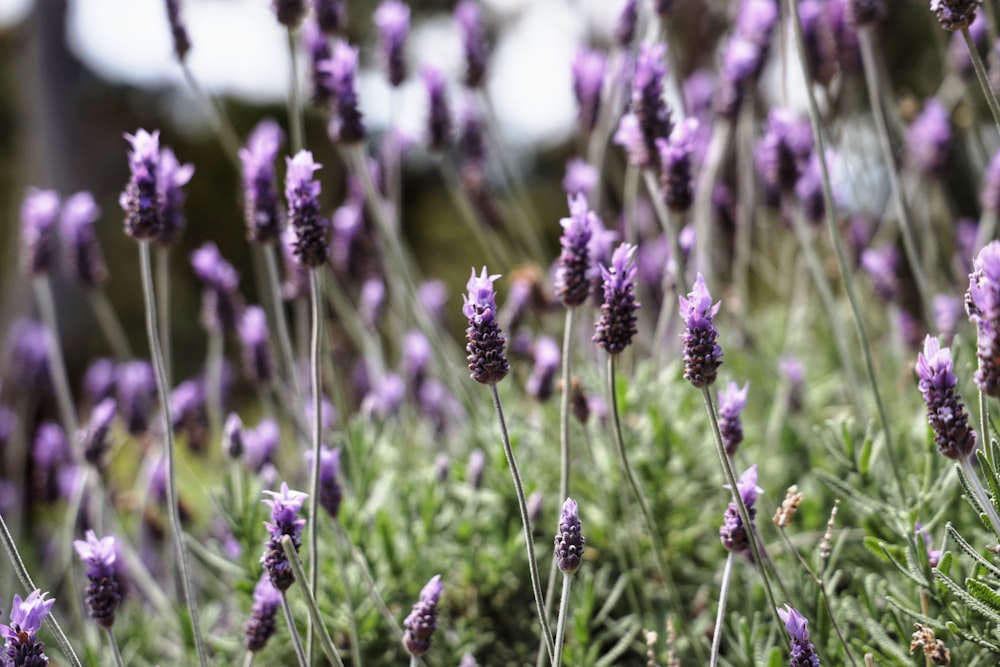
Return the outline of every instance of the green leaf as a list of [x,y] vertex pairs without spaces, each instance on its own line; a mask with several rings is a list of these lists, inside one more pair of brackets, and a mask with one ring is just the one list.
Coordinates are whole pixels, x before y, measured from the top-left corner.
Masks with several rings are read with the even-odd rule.
[[891,596],[886,596],[885,600],[887,604],[914,621],[933,628],[937,630],[943,627],[942,622],[904,605]]
[[867,435],[862,445],[860,454],[858,458],[858,469],[860,474],[867,477],[870,471],[870,464],[874,447],[874,439]]
[[[1000,624],[1000,613],[970,594],[950,578],[942,574],[939,570],[935,569],[934,573],[938,580],[942,582],[948,590],[971,610],[975,611],[989,619],[992,623]],[[967,586],[970,581],[976,581],[969,578],[966,582]]]
[[1000,595],[990,587],[978,579],[972,578],[966,579],[966,587],[970,594],[978,600],[992,608],[1000,619]]
[[869,512],[889,515],[897,513],[894,509],[888,505],[859,491],[842,480],[838,477],[823,470],[814,470],[815,474],[826,484],[834,489],[836,492],[849,498],[855,502],[863,509]]
[[974,643],[995,653],[1000,654],[1000,646],[988,641],[977,635],[974,635],[964,630],[952,621],[948,621],[945,625],[949,632],[963,639]]
[[[950,522],[945,527],[948,537],[964,552],[994,576],[1000,578],[1000,568],[988,560],[969,544]],[[939,564],[939,569],[944,570]]]

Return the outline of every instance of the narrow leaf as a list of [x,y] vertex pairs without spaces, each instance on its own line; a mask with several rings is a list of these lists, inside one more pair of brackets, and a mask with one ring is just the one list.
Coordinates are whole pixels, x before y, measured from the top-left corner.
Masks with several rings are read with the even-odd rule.
[[[950,522],[945,527],[948,536],[965,553],[994,576],[1000,578],[1000,568],[988,560],[969,544]],[[944,569],[939,566],[939,569]]]

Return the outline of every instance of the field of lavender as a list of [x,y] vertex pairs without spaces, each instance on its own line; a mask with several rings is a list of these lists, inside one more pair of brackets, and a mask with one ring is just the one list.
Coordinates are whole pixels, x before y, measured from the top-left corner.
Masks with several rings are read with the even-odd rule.
[[[0,666],[159,665],[580,665],[992,665],[1000,659],[1000,435],[992,424],[1000,399],[1000,38],[996,4],[962,0],[886,3],[882,0],[619,1],[617,23],[575,57],[569,78],[579,113],[558,216],[549,219],[504,141],[485,83],[491,74],[496,4],[462,0],[452,10],[464,62],[459,81],[409,59],[410,7],[398,0],[349,16],[340,0],[273,0],[274,16],[301,57],[284,116],[233,124],[223,100],[207,96],[187,62],[191,44],[180,0],[166,0],[162,28],[240,189],[196,188],[200,165],[174,150],[171,127],[122,127],[119,210],[100,209],[109,194],[28,187],[20,207],[20,268],[33,299],[6,329],[0,407],[0,531],[7,560],[0,572]],[[394,89],[417,76],[427,96],[425,128],[416,143],[367,125],[358,69],[370,60]],[[938,64],[931,92],[893,84],[884,51],[896,22],[935,36],[920,56]],[[226,232],[188,251],[183,234],[212,224],[189,216],[194,191],[242,206],[241,247]],[[444,277],[410,240],[409,231],[438,225],[467,240]],[[434,170],[453,219],[433,220],[406,198],[415,165]],[[65,332],[91,325],[101,353],[83,361],[66,357]],[[178,273],[198,280],[200,308],[177,296]],[[101,250],[124,239],[135,262],[120,266]],[[352,43],[349,25],[374,25],[372,43]],[[120,310],[131,299],[141,306],[143,328]],[[197,326],[197,344],[175,335]],[[67,320],[66,298],[82,303]]]

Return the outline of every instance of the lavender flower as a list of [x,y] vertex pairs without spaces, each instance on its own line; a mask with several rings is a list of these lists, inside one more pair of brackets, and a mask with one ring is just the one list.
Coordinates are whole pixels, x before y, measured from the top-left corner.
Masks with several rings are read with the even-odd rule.
[[256,426],[250,429],[245,429],[243,434],[244,454],[243,459],[246,466],[251,470],[258,474],[269,464],[273,464],[280,444],[281,435],[279,426],[273,419],[264,418]]
[[730,456],[734,455],[744,436],[741,418],[741,412],[746,406],[749,383],[745,383],[741,389],[734,381],[729,381],[723,391],[718,392],[719,408],[719,425],[726,452]]
[[779,358],[778,369],[789,386],[789,409],[793,412],[799,412],[802,408],[804,403],[805,381],[805,370],[803,364],[798,358],[791,355],[786,355]]
[[125,583],[122,577],[122,572],[116,561],[117,557],[116,539],[111,535],[98,539],[93,530],[87,530],[86,541],[75,540],[73,544],[78,555],[87,566],[86,573],[89,583],[86,590],[86,602],[89,616],[104,628],[110,628],[114,625],[115,614],[122,600],[125,589]]
[[345,41],[337,39],[334,44],[332,55],[329,61],[320,65],[321,69],[329,76],[329,82],[335,102],[335,113],[328,128],[329,135],[335,141],[347,144],[353,144],[364,140],[366,132],[361,113],[358,108],[358,99],[356,89],[356,80],[358,65],[358,50],[349,46]]
[[684,345],[685,378],[697,388],[704,388],[714,383],[723,354],[721,347],[716,342],[719,333],[711,321],[718,311],[722,301],[716,302],[713,306],[711,297],[705,284],[703,276],[699,273],[688,297],[680,296],[680,313],[685,322]]
[[[318,503],[332,518],[337,519],[339,508],[343,498],[343,491],[338,479],[340,468],[340,448],[331,449],[322,445],[320,452],[319,494]],[[306,459],[310,469],[312,465],[312,451],[306,451]]]
[[272,584],[269,575],[264,572],[253,590],[253,605],[244,630],[244,644],[247,650],[254,653],[263,649],[276,630],[276,620],[278,611],[281,605],[281,592]]
[[561,515],[555,539],[555,557],[560,571],[567,575],[575,574],[581,565],[584,551],[585,539],[582,535],[577,503],[571,498],[567,498],[562,506]]
[[793,190],[813,150],[813,139],[809,123],[797,119],[785,109],[772,109],[768,115],[763,135],[757,146],[756,153],[756,160],[765,188],[778,193],[783,193]]
[[53,268],[56,254],[57,231],[56,222],[58,218],[60,203],[58,194],[53,191],[29,188],[21,207],[21,266],[24,273],[31,275],[46,274]]
[[401,366],[408,389],[413,396],[418,396],[423,385],[427,378],[427,370],[431,361],[433,351],[429,342],[422,332],[414,329],[404,334]]
[[528,394],[540,401],[546,401],[553,395],[556,373],[559,368],[561,357],[559,345],[552,339],[548,337],[540,337],[534,345],[534,367],[527,380],[526,389]]
[[408,653],[412,656],[421,656],[429,650],[432,637],[437,628],[438,620],[438,612],[437,607],[443,588],[440,579],[440,575],[435,575],[421,590],[419,600],[413,607],[410,613],[404,620],[403,625],[405,629],[403,640],[404,645]]
[[591,133],[596,126],[601,106],[601,90],[606,70],[606,58],[602,52],[584,49],[577,53],[571,66],[573,91],[578,107],[578,124],[584,133]]
[[397,87],[406,79],[407,71],[403,50],[410,23],[410,7],[398,0],[384,0],[375,11],[374,20],[379,32],[380,54],[387,71],[390,86]]
[[[742,519],[736,501],[730,501],[724,514],[724,522],[719,531],[723,546],[730,552],[742,554],[751,559],[753,553],[750,541],[754,531],[753,523],[756,513],[754,506],[757,496],[762,490],[757,485],[758,474],[757,465],[753,464],[744,471],[737,482],[737,491],[742,499],[751,522],[751,526],[745,526]],[[728,484],[724,488],[731,488]]]
[[980,202],[983,210],[995,216],[1000,214],[1000,149],[992,157],[984,175],[981,186]]
[[224,259],[214,243],[208,241],[192,253],[190,261],[195,274],[203,285],[201,317],[201,323],[208,331],[216,333],[235,330],[244,309],[243,299],[239,292],[239,275],[231,264]]
[[561,219],[560,223],[564,230],[560,240],[562,248],[555,281],[557,295],[566,307],[570,308],[584,303],[589,293],[594,271],[590,256],[590,244],[595,223],[591,218],[596,218],[596,213],[590,210],[584,195],[570,195],[568,202],[571,217]]
[[194,168],[192,164],[181,165],[172,150],[168,148],[163,148],[160,153],[160,168],[158,174],[158,188],[160,200],[160,209],[161,227],[156,239],[157,243],[163,246],[174,245],[178,240],[186,222],[182,211],[185,195],[182,189],[190,180],[194,172]]
[[472,378],[478,382],[486,384],[493,384],[502,380],[509,372],[509,363],[503,350],[508,337],[501,330],[496,318],[497,312],[493,282],[501,276],[488,274],[485,265],[477,278],[473,268],[467,287],[467,294],[463,296],[463,314],[468,318],[467,339],[468,366]]
[[24,600],[16,593],[13,598],[9,625],[0,624],[0,636],[4,638],[5,645],[2,657],[2,664],[6,667],[41,667],[48,664],[48,659],[44,652],[44,644],[36,639],[42,623],[54,604],[54,599],[45,600],[47,593],[43,593],[36,589]]
[[327,64],[332,55],[329,37],[325,34],[317,23],[314,16],[304,23],[301,31],[302,37],[302,42],[309,59],[309,67],[310,81],[312,89],[311,98],[314,103],[326,105],[333,99],[333,93],[326,70]]
[[948,342],[954,337],[963,307],[961,299],[948,294],[936,294],[932,300],[932,309],[935,327],[941,334],[943,341]]
[[183,63],[191,46],[189,35],[180,15],[181,9],[181,4],[180,0],[165,0],[165,6],[174,48],[174,52],[179,62]]
[[82,434],[82,449],[85,460],[96,466],[101,465],[108,446],[108,439],[111,423],[117,414],[117,402],[112,398],[105,398],[95,406],[91,413],[89,422]]
[[44,421],[37,427],[32,445],[31,456],[34,467],[33,487],[38,498],[45,502],[53,502],[59,499],[61,495],[61,489],[59,483],[59,475],[64,466],[70,462],[70,448],[68,439],[62,428],[54,422]]
[[485,35],[485,30],[478,6],[474,0],[462,0],[456,5],[454,16],[459,29],[465,58],[465,71],[463,81],[464,85],[469,88],[477,88],[481,86],[485,79],[488,52]]
[[244,449],[244,436],[242,419],[235,413],[230,413],[225,420],[223,428],[222,447],[225,454],[233,459],[237,459],[242,456]]
[[291,29],[296,28],[302,20],[306,13],[307,8],[304,0],[272,0],[272,7],[279,23]]
[[743,103],[748,91],[752,89],[759,71],[763,65],[764,55],[764,48],[741,34],[735,34],[728,39],[723,55],[720,74],[721,79],[714,105],[716,112],[724,118],[730,121],[735,119]]
[[934,439],[940,453],[952,459],[958,459],[969,456],[975,450],[977,438],[974,430],[970,427],[965,406],[955,389],[958,377],[953,373],[953,365],[949,348],[941,348],[937,339],[928,335],[925,339],[923,352],[918,355],[916,368],[919,379],[918,386],[926,404],[928,420],[934,432]]
[[[973,76],[974,68],[971,56],[963,35],[956,32],[951,37],[948,45],[947,56],[950,67],[964,77]],[[989,51],[987,23],[988,19],[985,13],[978,13],[968,28],[970,36],[975,47],[980,56],[984,61],[988,61]]]
[[169,397],[169,402],[173,426],[177,433],[186,436],[188,445],[193,451],[202,452],[206,449],[210,428],[204,382],[202,378],[192,378],[182,382],[174,388]]
[[108,269],[97,236],[94,224],[101,212],[91,193],[84,191],[70,196],[63,204],[60,222],[60,229],[65,261],[65,267],[70,278],[82,286],[88,288],[98,287],[108,279]]
[[626,151],[629,163],[640,170],[653,166],[653,157],[646,145],[638,118],[634,113],[626,113],[620,118],[618,127],[613,137],[614,143],[623,147]]
[[358,297],[358,312],[359,318],[364,326],[371,331],[376,331],[381,321],[386,301],[386,287],[381,278],[374,276],[367,279],[362,283]]
[[242,165],[242,170],[244,193],[244,214],[247,230],[247,239],[254,243],[266,244],[276,242],[279,238],[284,216],[277,190],[274,162],[282,142],[283,132],[274,120],[264,120],[259,123],[250,134],[245,147],[240,150],[239,155]]
[[562,184],[564,191],[571,196],[580,194],[587,195],[597,187],[599,179],[599,175],[596,169],[586,161],[579,158],[572,158],[567,162],[565,175]]
[[887,8],[885,0],[847,0],[844,13],[847,23],[851,26],[856,28],[867,25],[879,22],[884,19],[887,13]]
[[269,334],[266,315],[262,307],[255,304],[246,308],[239,320],[237,329],[243,352],[242,358],[244,374],[249,381],[256,386],[266,386],[275,378],[275,362]]
[[900,296],[900,288],[898,275],[900,266],[900,254],[894,245],[886,245],[879,248],[867,248],[862,251],[860,261],[861,267],[870,277],[875,295],[887,302],[893,302]]
[[483,450],[476,448],[470,454],[467,467],[466,479],[473,490],[481,488],[486,460]]
[[631,103],[633,112],[637,119],[646,151],[652,160],[657,160],[656,139],[669,137],[673,128],[671,113],[663,98],[663,80],[666,74],[666,66],[664,60],[665,46],[661,44],[641,46],[638,56],[635,71]]
[[636,270],[633,259],[636,247],[623,242],[613,253],[610,268],[601,267],[603,282],[604,300],[601,307],[601,315],[595,326],[595,333],[592,340],[612,355],[620,353],[629,345],[637,331],[635,314],[640,305],[636,300],[634,294]]
[[[795,185],[795,194],[806,220],[816,225],[822,224],[825,213],[825,203],[823,191],[822,170],[821,157],[814,150]],[[828,150],[826,160],[830,163],[834,158],[833,150]]]
[[625,0],[616,22],[613,33],[616,44],[626,50],[631,44],[635,37],[638,20],[638,4],[637,0]]
[[49,392],[51,388],[49,365],[49,354],[53,344],[51,331],[43,324],[31,319],[19,318],[11,325],[6,338],[7,343],[6,364],[7,373],[6,378],[10,385],[26,389],[31,388],[43,393]]
[[820,661],[815,651],[815,647],[809,641],[809,633],[807,629],[808,622],[806,618],[795,609],[786,604],[784,609],[777,610],[779,616],[784,623],[791,638],[791,654],[790,667],[820,667]]
[[968,27],[974,20],[981,0],[930,0],[930,9],[944,29],[950,31],[958,31]]
[[83,391],[89,405],[95,405],[104,399],[115,395],[115,389],[117,369],[114,360],[107,358],[101,358],[93,361],[84,372],[83,383]]
[[973,272],[970,276],[970,286],[965,299],[967,311],[971,320],[977,327],[977,353],[979,360],[979,367],[975,375],[975,381],[980,390],[990,396],[1000,397],[1000,367],[997,362],[1000,358],[1000,241],[992,241],[983,248],[976,257],[973,264]]
[[935,98],[929,98],[921,112],[908,128],[906,133],[908,157],[913,166],[927,177],[938,178],[944,176],[952,144],[952,138],[948,112],[942,103]]
[[[479,184],[485,181],[484,173],[487,151],[483,123],[478,110],[474,104],[465,104],[460,113],[458,147],[462,167],[464,183],[466,187],[478,185],[480,190],[486,188]],[[470,170],[475,173],[469,175]]]
[[153,369],[149,362],[137,360],[121,364],[117,367],[116,382],[118,405],[125,427],[131,435],[140,435],[147,431],[151,414],[154,406],[157,393],[157,387]]
[[312,0],[315,21],[322,31],[327,34],[335,34],[341,32],[346,26],[347,22],[346,3],[342,0]]
[[655,142],[658,151],[661,168],[660,177],[660,186],[667,206],[676,213],[688,210],[693,202],[692,179],[692,157],[699,129],[699,124],[696,118],[686,118],[674,126],[669,138],[657,138]]
[[922,526],[920,522],[916,522],[914,530],[916,536],[923,540],[929,567],[933,568],[937,567],[943,554],[943,550],[933,549],[931,536],[927,532]]
[[290,489],[284,481],[279,492],[263,491],[272,497],[263,501],[272,508],[271,522],[264,522],[270,535],[265,553],[260,560],[269,576],[271,583],[280,591],[286,591],[294,581],[294,575],[281,544],[282,538],[286,535],[290,537],[297,553],[301,545],[301,533],[306,521],[297,516],[308,494]]
[[831,37],[826,1],[816,0],[803,0],[799,4],[799,16],[803,33],[805,59],[810,80],[817,82],[824,86],[828,86],[837,71],[836,46]]
[[443,151],[448,147],[451,138],[452,126],[451,114],[445,93],[446,89],[444,77],[439,69],[429,66],[425,66],[420,73],[428,98],[428,115],[426,123],[425,138],[428,149],[433,152]]
[[130,142],[132,149],[129,153],[130,178],[119,198],[119,204],[125,212],[124,228],[128,235],[138,240],[153,240],[160,234],[162,226],[161,203],[158,190],[160,162],[159,131],[150,133],[143,129],[138,129],[135,135],[125,134],[125,138]]
[[295,258],[300,265],[313,269],[321,265],[326,261],[328,254],[327,232],[328,222],[319,215],[320,206],[318,198],[321,190],[320,182],[313,178],[313,173],[323,166],[314,162],[311,151],[302,150],[292,158],[286,158],[287,166],[285,193],[288,201],[289,223],[295,234],[293,251]]

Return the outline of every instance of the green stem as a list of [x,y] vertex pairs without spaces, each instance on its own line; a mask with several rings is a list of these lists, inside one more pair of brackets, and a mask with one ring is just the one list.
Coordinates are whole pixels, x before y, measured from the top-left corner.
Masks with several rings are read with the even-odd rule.
[[[320,303],[321,295],[318,269],[311,269],[309,273],[310,279],[311,314],[310,366],[312,390],[312,428],[311,432],[312,458],[309,528],[309,593],[315,599],[318,587],[318,501],[320,490],[320,482],[322,410],[321,361],[320,357],[323,322]],[[308,628],[311,649],[314,624],[311,616]]]
[[169,324],[170,320],[170,249],[166,247],[158,247],[156,253],[156,289],[158,313],[160,329],[159,333],[162,347],[167,381],[168,386],[172,386],[173,367],[172,362],[172,338]]
[[124,667],[124,662],[121,655],[117,641],[111,628],[106,628],[106,632],[115,662],[118,667]]
[[290,60],[290,71],[289,92],[287,105],[288,109],[291,148],[293,156],[305,147],[303,120],[303,113],[298,82],[298,71],[296,42],[294,30],[290,26],[287,30],[287,41]]
[[572,575],[563,573],[563,582],[558,621],[556,633],[555,652],[553,667],[561,667],[566,621],[567,623]]
[[64,359],[61,348],[55,306],[50,282],[46,275],[40,275],[35,277],[33,282],[35,293],[42,319],[50,333],[50,340],[49,352],[51,361],[48,365],[50,377],[56,392],[57,402],[63,427],[70,442],[74,462],[82,461],[79,439],[77,436],[78,426]]
[[519,507],[526,544],[530,577],[542,634],[546,649],[551,661],[553,653],[552,635],[543,605],[542,595],[534,549],[525,495],[520,475],[511,445],[499,395],[497,389],[496,382],[491,382],[490,386],[493,403],[499,420],[505,455],[511,472]]
[[292,568],[296,582],[305,599],[312,624],[318,629],[318,636],[321,648],[329,661],[340,667],[345,666],[323,622],[315,599],[311,594],[307,585],[304,571],[290,536],[282,536],[281,543],[288,561]]
[[204,109],[212,125],[228,159],[238,169],[242,168],[238,155],[240,148],[240,142],[230,120],[223,109],[214,98],[208,95],[201,87],[188,65],[182,61],[181,68],[185,79],[197,98],[201,101]]
[[653,204],[654,210],[660,223],[661,227],[667,236],[675,266],[676,283],[684,294],[689,292],[690,288],[687,278],[683,251],[681,247],[679,237],[680,229],[674,225],[671,213],[664,201],[653,172],[647,168],[642,172],[648,196]]
[[140,268],[145,307],[147,333],[158,389],[165,444],[166,464],[166,484],[168,515],[174,547],[177,556],[184,600],[190,618],[196,650],[201,667],[207,667],[208,663],[200,627],[198,613],[187,563],[187,552],[182,539],[182,527],[179,514],[177,497],[173,424],[168,397],[169,389],[159,337],[156,302],[153,286],[149,241],[143,240],[139,242]]
[[114,355],[120,362],[133,358],[132,349],[121,323],[109,301],[105,292],[99,288],[87,289],[87,296],[100,328]]
[[289,631],[298,661],[300,667],[309,667],[309,662],[307,658],[298,632],[296,627],[288,599],[286,591],[281,591],[282,606]]
[[245,656],[242,667],[252,667],[255,659],[255,652],[247,650]]
[[714,284],[715,280],[713,272],[712,253],[712,225],[714,217],[712,206],[712,193],[729,143],[733,133],[733,122],[724,119],[714,125],[706,154],[704,166],[698,179],[695,192],[694,217],[696,227],[695,260],[696,270],[703,274],[707,283]]
[[276,245],[272,244],[261,247],[264,257],[275,326],[278,337],[278,341],[289,384],[298,400],[303,397],[295,364],[287,318],[281,293],[280,278],[276,256],[278,251]]
[[208,332],[208,348],[206,374],[207,410],[209,418],[209,432],[213,435],[220,432],[223,421],[222,410],[222,380],[224,353],[224,337],[221,330]]
[[993,458],[992,451],[992,447],[989,446],[990,442],[990,437],[988,429],[989,417],[988,396],[980,389],[978,393],[980,437],[980,442],[986,456],[987,460],[994,469],[996,469],[996,463]]
[[980,504],[987,516],[990,524],[995,535],[1000,539],[1000,518],[993,503],[985,491],[982,484],[973,467],[971,461],[974,454],[968,456],[964,456],[959,459],[959,464]]
[[977,49],[969,31],[968,27],[961,30],[963,36],[981,88],[998,130],[1000,133],[1000,105],[990,86],[987,70]]
[[710,667],[717,667],[719,663],[719,654],[720,650],[725,611],[727,603],[730,582],[733,566],[734,555],[732,551],[729,551],[725,565],[723,575],[713,636],[710,655]]

